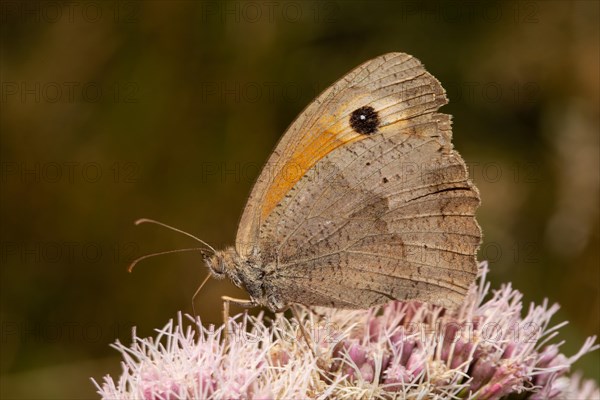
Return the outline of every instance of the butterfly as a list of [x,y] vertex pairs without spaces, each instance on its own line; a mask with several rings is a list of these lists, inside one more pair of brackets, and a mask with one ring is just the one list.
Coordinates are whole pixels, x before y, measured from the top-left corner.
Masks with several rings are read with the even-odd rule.
[[354,309],[363,309],[394,300],[417,300],[455,309],[461,302],[477,274],[476,256],[481,240],[481,230],[474,215],[481,201],[478,191],[469,178],[465,162],[452,146],[451,116],[437,111],[447,102],[444,89],[416,58],[403,53],[389,53],[370,60],[355,68],[320,94],[292,123],[277,145],[253,187],[240,221],[234,246],[218,251],[211,248],[202,253],[212,277],[229,279],[249,294],[248,305],[266,307],[277,313],[294,304]]

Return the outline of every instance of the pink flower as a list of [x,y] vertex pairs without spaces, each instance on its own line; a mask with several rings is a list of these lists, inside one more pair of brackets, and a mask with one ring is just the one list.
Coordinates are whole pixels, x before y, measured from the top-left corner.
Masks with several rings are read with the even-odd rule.
[[473,285],[462,307],[454,312],[426,304],[394,302],[368,310],[346,311],[322,308],[301,311],[301,322],[314,340],[309,345],[301,339],[297,323],[279,315],[268,325],[262,316],[237,315],[229,320],[229,341],[222,338],[223,326],[216,329],[206,328],[197,320],[179,317],[177,323],[170,321],[154,338],[140,338],[133,334],[133,344],[127,347],[117,342],[114,347],[123,354],[123,373],[116,381],[107,375],[101,384],[93,382],[104,399],[171,399],[206,398],[221,399],[326,398],[330,397],[343,399],[404,397],[436,399],[452,398],[490,400],[517,394],[524,399],[574,398],[581,399],[599,399],[600,392],[594,381],[583,381],[578,374],[568,375],[570,366],[583,355],[598,348],[595,337],[588,338],[578,353],[570,357],[560,354],[561,342],[550,344],[564,323],[549,327],[550,318],[559,310],[557,305],[548,306],[547,300],[537,306],[531,305],[523,317],[522,295],[508,284],[493,292],[488,300],[489,285],[486,281],[487,265],[482,263],[478,287]]

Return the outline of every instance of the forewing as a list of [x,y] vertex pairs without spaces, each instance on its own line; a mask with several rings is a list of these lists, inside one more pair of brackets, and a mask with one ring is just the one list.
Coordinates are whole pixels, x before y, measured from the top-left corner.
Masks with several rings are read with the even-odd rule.
[[[476,253],[482,236],[474,215],[479,203],[478,192],[469,180],[464,161],[452,148],[449,115],[435,113],[446,101],[444,91],[438,81],[428,73],[416,59],[401,53],[383,55],[358,67],[327,90],[301,114],[281,140],[255,186],[238,230],[237,250],[241,254],[258,253],[263,262],[275,264],[275,270],[267,277],[269,285],[284,302],[341,307],[362,308],[396,299],[417,299],[451,307],[459,304],[476,274]],[[375,132],[367,134],[357,132],[350,123],[352,112],[364,106],[372,107],[378,115],[379,124]]]
[[[395,125],[398,129],[416,122],[446,103],[444,92],[439,83],[426,72],[418,60],[404,53],[390,53],[371,60],[356,68],[331,86],[309,105],[290,126],[277,145],[256,182],[241,218],[236,238],[236,250],[243,258],[256,253],[259,239],[259,229],[292,188],[322,159],[335,150],[346,145],[364,140],[366,136],[356,132],[349,126],[348,117],[357,108],[365,104],[373,104],[380,113],[383,125]],[[440,140],[449,142],[449,138],[440,138]]]

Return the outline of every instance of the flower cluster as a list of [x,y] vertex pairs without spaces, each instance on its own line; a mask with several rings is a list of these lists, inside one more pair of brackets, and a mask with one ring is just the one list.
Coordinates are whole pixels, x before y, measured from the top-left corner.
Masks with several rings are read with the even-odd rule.
[[117,342],[114,347],[123,354],[123,372],[117,381],[106,375],[101,383],[93,382],[104,399],[200,399],[211,398],[274,399],[300,398],[379,399],[397,398],[418,399],[500,399],[515,395],[522,399],[600,399],[600,392],[594,381],[583,381],[578,374],[568,375],[571,364],[585,354],[598,348],[595,337],[588,338],[576,354],[569,358],[560,352],[562,342],[554,343],[559,330],[566,322],[551,327],[548,323],[559,307],[545,302],[537,306],[531,305],[523,317],[522,294],[505,284],[489,296],[489,285],[486,281],[487,266],[482,264],[478,285],[473,285],[461,309],[451,313],[439,307],[413,302],[394,302],[368,310],[344,311],[322,308],[299,310],[300,322],[278,315],[270,322],[261,313],[257,318],[243,314],[229,319],[227,327],[228,336],[224,337],[225,327],[204,327],[199,320],[179,318],[158,331],[157,338],[138,338],[134,333],[131,347]]

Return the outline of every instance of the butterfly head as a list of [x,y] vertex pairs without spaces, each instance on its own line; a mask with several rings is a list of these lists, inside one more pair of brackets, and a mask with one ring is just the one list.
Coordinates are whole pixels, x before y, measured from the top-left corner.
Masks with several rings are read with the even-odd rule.
[[202,255],[204,262],[208,268],[212,276],[217,279],[223,279],[226,275],[225,271],[227,267],[226,266],[224,257],[222,252],[218,252],[211,254],[202,252]]
[[222,279],[226,277],[232,278],[233,273],[235,269],[236,259],[236,254],[232,247],[227,249],[213,252],[202,252],[203,259],[212,276],[217,279]]

